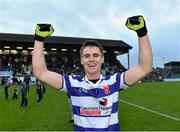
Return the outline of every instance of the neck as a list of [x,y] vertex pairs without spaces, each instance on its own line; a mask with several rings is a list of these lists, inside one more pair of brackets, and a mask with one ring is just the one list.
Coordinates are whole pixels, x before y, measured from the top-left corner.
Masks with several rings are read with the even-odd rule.
[[94,74],[90,74],[86,73],[86,75],[89,81],[90,80],[95,80],[100,78],[100,73]]

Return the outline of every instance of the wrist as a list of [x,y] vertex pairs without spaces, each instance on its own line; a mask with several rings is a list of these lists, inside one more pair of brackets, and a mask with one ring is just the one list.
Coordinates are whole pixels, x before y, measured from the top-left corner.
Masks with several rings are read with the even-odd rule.
[[40,41],[40,42],[44,42],[44,39],[46,38],[36,35],[35,33],[34,39]]
[[148,34],[146,33],[148,32],[146,27],[144,27],[136,31],[138,36],[138,37],[142,37]]

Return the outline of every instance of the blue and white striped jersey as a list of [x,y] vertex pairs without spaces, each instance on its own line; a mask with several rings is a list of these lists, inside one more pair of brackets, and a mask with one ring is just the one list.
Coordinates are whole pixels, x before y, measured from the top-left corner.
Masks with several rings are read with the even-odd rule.
[[119,92],[121,88],[125,88],[129,87],[125,84],[124,77],[124,73],[115,73],[114,75],[104,76],[101,75],[100,79],[95,83],[95,84],[88,80],[86,76],[82,78],[78,76],[63,76],[63,86],[62,90],[66,92],[70,95],[73,109],[74,119],[74,130],[77,131],[119,131],[118,110],[118,98]]

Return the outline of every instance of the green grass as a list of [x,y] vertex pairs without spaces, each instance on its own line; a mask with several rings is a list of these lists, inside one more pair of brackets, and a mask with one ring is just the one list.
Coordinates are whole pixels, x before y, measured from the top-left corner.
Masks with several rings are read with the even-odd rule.
[[45,95],[42,101],[38,104],[36,101],[35,87],[31,87],[28,95],[28,99],[29,103],[27,108],[22,108],[20,107],[21,99],[20,94],[18,100],[12,100],[12,89],[10,89],[9,94],[9,99],[5,100],[3,97],[4,92],[3,89],[0,89],[0,119],[0,130],[18,130],[18,131],[22,130],[24,131],[29,130],[33,131],[34,130],[44,130],[48,131],[52,130],[56,131],[57,130],[73,130],[72,124],[68,122],[70,118],[70,112],[67,100],[67,97],[65,93],[56,91],[56,90],[49,88],[47,88]]
[[[173,116],[179,119],[180,119],[180,82],[165,82],[161,83],[148,83],[138,84],[132,87],[134,87],[135,88],[131,88],[124,91],[120,93],[120,98],[124,100],[143,107],[162,113],[168,115]],[[152,113],[139,108],[120,102],[119,107],[119,117],[121,125],[121,129],[124,130],[132,130],[141,131],[145,130],[152,131],[156,130],[159,131],[171,131],[176,130],[176,131],[180,130],[180,121],[175,121],[159,115],[157,114]]]
[[[36,100],[35,88],[32,86],[28,95],[28,108],[21,108],[20,105],[21,99],[20,94],[18,100],[12,100],[12,89],[9,89],[9,99],[7,100],[4,99],[4,89],[0,88],[0,130],[2,131],[11,130],[24,131],[28,130],[32,131],[36,130],[47,131],[72,131],[73,127],[71,123],[68,123],[70,116],[70,112],[66,94],[63,92],[59,92],[53,89],[48,88],[42,101],[39,105]],[[160,83],[146,83],[138,84],[127,90],[121,91],[120,95],[120,99],[124,100],[143,107],[156,111],[169,115],[173,116],[180,119],[180,82],[164,82]],[[119,117],[121,130],[132,131],[151,131],[155,130],[162,131],[180,131],[180,121],[176,121],[144,110],[127,104],[119,101]]]

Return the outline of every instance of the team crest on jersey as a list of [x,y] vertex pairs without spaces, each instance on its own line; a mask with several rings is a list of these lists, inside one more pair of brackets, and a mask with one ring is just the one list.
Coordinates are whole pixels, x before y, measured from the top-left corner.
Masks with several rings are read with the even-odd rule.
[[103,89],[105,94],[109,94],[110,92],[110,90],[109,85],[103,85]]

